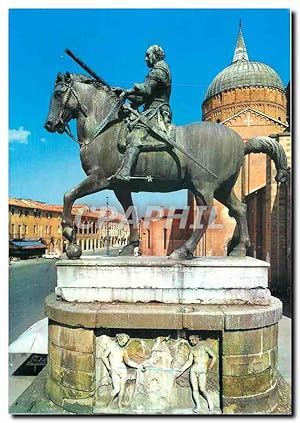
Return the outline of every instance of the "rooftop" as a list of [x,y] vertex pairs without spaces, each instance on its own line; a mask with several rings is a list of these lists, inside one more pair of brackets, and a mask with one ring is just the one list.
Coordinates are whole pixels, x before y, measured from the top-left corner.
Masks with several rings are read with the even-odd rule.
[[[116,213],[115,210],[108,209],[108,212],[106,208],[107,207],[99,208],[95,210],[91,210],[87,204],[77,204],[72,207],[72,214],[81,213],[83,217],[93,218],[97,219],[112,215],[110,221],[115,222],[119,222],[124,220],[124,215],[120,213]],[[11,197],[9,199],[9,206],[13,206],[22,208],[27,209],[36,209],[41,211],[62,213],[63,209],[63,205],[53,205],[38,201],[29,199],[19,199]]]
[[280,77],[274,69],[264,63],[249,60],[248,54],[243,35],[241,24],[240,25],[238,35],[233,57],[232,63],[220,72],[212,81],[208,88],[205,97],[204,101],[215,95],[227,90],[242,87],[256,86],[261,87],[272,87],[284,91],[285,89]]

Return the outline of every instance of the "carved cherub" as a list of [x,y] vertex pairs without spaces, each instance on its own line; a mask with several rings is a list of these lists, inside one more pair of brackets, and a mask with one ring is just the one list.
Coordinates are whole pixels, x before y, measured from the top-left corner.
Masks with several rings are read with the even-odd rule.
[[205,342],[200,340],[200,336],[195,334],[189,334],[188,340],[191,347],[189,356],[187,361],[179,371],[177,377],[184,373],[190,367],[190,380],[192,388],[192,394],[195,404],[195,408],[192,410],[196,413],[200,413],[200,393],[205,399],[208,405],[209,410],[212,411],[214,407],[213,402],[207,391],[207,374],[213,367],[216,361],[216,357],[212,350],[208,346]]
[[128,353],[126,347],[128,344],[130,338],[128,334],[124,333],[116,334],[115,342],[111,343],[108,347],[102,354],[101,358],[112,380],[113,389],[110,394],[110,404],[118,396],[118,403],[119,409],[122,405],[122,400],[124,395],[127,378],[128,371],[126,365],[130,367],[137,368],[141,367],[139,365],[129,358]]

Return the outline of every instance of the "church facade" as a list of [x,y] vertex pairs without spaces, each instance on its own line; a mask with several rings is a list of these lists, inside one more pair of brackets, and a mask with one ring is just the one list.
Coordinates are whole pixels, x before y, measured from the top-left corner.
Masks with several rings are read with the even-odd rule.
[[[232,63],[216,75],[208,88],[202,106],[202,117],[203,121],[213,122],[225,125],[231,128],[239,134],[245,142],[256,136],[268,136],[285,132],[288,128],[287,117],[287,101],[286,90],[280,77],[271,67],[261,62],[249,60],[248,54],[242,31],[240,26],[234,51]],[[235,229],[235,220],[228,216],[228,209],[216,201],[214,203],[217,215],[214,227],[208,230],[199,244],[196,251],[197,255],[222,256],[227,255],[228,245]],[[240,199],[244,201],[245,197],[266,185],[267,157],[263,154],[253,154],[245,157],[243,166],[234,191]],[[193,198],[190,194],[187,201],[195,214],[195,207]]]

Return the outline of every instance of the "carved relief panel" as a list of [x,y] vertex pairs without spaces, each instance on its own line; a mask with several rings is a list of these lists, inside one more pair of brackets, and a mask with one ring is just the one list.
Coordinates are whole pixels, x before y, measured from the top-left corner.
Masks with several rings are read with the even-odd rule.
[[189,414],[196,413],[201,414],[220,413],[219,374],[219,336],[217,332],[181,331],[147,331],[143,330],[119,331],[98,331],[96,339],[96,379],[95,412],[129,414],[137,413],[142,414]]

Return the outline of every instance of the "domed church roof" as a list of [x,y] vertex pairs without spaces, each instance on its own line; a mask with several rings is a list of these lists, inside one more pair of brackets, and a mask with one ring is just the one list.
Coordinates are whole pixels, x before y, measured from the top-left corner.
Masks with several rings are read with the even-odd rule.
[[221,71],[214,79],[209,86],[205,96],[205,100],[225,90],[241,87],[254,86],[273,87],[284,91],[284,87],[280,77],[275,70],[274,70],[269,66],[263,63],[249,60],[242,32],[241,24],[240,23],[239,31],[232,64]]

